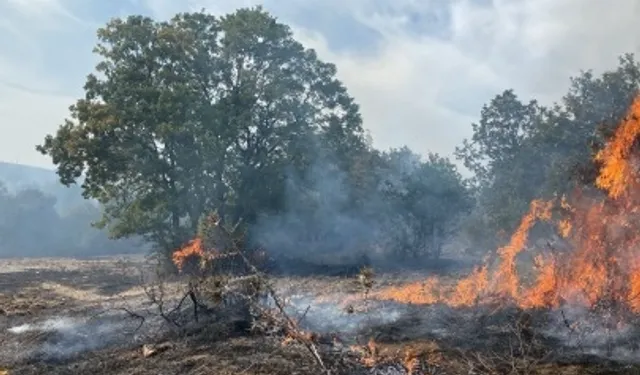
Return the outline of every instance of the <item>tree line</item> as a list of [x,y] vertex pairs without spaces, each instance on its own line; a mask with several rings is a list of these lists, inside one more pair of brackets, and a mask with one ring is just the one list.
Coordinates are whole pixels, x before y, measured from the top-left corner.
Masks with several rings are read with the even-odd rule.
[[550,106],[543,106],[535,100],[523,101],[511,90],[507,90],[496,96],[482,108],[480,121],[473,125],[473,136],[456,149],[456,156],[474,173],[473,184],[476,193],[478,217],[485,228],[494,232],[501,229],[513,230],[532,199],[540,197],[547,198],[568,193],[577,187],[595,188],[595,180],[599,166],[594,161],[595,153],[603,147],[626,113],[640,89],[640,66],[632,53],[619,56],[617,67],[597,75],[591,70],[582,71],[578,76],[571,78],[568,92],[557,102]]
[[472,125],[472,135],[455,150],[455,158],[474,174],[472,178],[463,178],[453,160],[436,154],[421,156],[406,147],[382,151],[374,148],[364,126],[357,103],[336,76],[336,68],[294,39],[290,28],[259,7],[241,9],[220,17],[201,12],[179,14],[165,22],[141,16],[114,19],[98,31],[97,53],[101,59],[84,85],[85,93],[70,109],[70,117],[36,149],[52,158],[62,185],[81,184],[84,197],[96,200],[102,205],[98,226],[107,230],[113,238],[142,237],[166,255],[195,236],[204,217],[214,212],[227,223],[242,223],[250,240],[272,251],[292,255],[351,253],[377,253],[390,257],[438,259],[444,244],[452,238],[462,237],[479,250],[491,245],[498,231],[513,229],[531,199],[567,191],[576,184],[589,184],[592,152],[600,147],[638,90],[640,68],[632,55],[621,56],[618,68],[598,76],[589,70],[572,79],[569,91],[560,102],[548,108],[535,101],[522,101],[513,90],[503,91],[482,108],[479,122]]
[[57,200],[55,196],[48,194],[37,188],[26,188],[13,192],[6,188],[4,184],[0,182],[0,257],[19,257],[78,256],[88,256],[110,254],[119,254],[139,252],[143,249],[142,244],[133,240],[122,240],[116,241],[110,240],[108,234],[91,226],[91,222],[98,220],[101,214],[99,206],[88,201],[76,200],[67,202],[63,210],[56,207]]

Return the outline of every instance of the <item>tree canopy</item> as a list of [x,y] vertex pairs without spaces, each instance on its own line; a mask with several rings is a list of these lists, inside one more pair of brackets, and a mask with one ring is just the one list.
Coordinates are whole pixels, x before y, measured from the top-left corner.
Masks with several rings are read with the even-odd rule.
[[201,12],[179,14],[165,22],[138,15],[115,19],[99,30],[95,52],[100,60],[84,86],[85,95],[70,107],[70,117],[36,149],[51,158],[63,185],[81,183],[84,197],[97,200],[103,208],[99,224],[115,238],[141,236],[161,250],[169,253],[198,233],[204,218],[214,212],[226,223],[242,222],[252,239],[272,250],[291,254],[328,252],[331,248],[390,249],[405,256],[440,255],[445,238],[451,238],[453,228],[464,228],[478,238],[514,227],[532,199],[567,192],[577,184],[593,184],[593,152],[602,145],[636,93],[640,83],[640,67],[631,54],[622,56],[618,67],[599,76],[588,70],[571,79],[568,93],[551,107],[520,98],[514,90],[506,89],[483,107],[470,135],[455,151],[455,156],[474,176],[469,181],[463,178],[452,161],[434,153],[423,158],[407,148],[382,151],[373,148],[364,129],[358,106],[336,75],[336,68],[296,41],[290,28],[259,7],[244,8],[220,17]]
[[[159,22],[147,17],[135,16],[113,20],[98,31],[99,42],[95,50],[101,60],[84,85],[85,95],[72,106],[70,116],[54,135],[48,135],[37,150],[53,159],[61,182],[69,186],[85,175],[82,185],[84,197],[98,200],[105,207],[101,223],[116,238],[141,235],[165,250],[173,249],[194,235],[202,216],[214,210],[225,220],[232,222],[242,220],[249,225],[258,221],[260,216],[279,214],[287,207],[287,180],[307,181],[306,188],[313,190],[313,172],[318,159],[342,172],[350,191],[343,204],[353,210],[365,204],[361,194],[376,192],[376,181],[370,178],[375,156],[364,132],[358,106],[336,76],[336,67],[319,59],[314,51],[306,48],[294,39],[289,28],[258,7],[242,9],[219,18],[202,12],[177,14],[172,20]],[[451,181],[459,185],[459,176],[447,168]]]
[[[294,40],[290,30],[260,9],[241,9],[233,14],[218,18],[202,13],[180,14],[167,23],[139,16],[113,20],[98,32],[100,42],[95,50],[102,60],[86,81],[85,96],[71,108],[71,119],[61,126],[55,136],[48,136],[38,150],[52,157],[63,183],[73,183],[85,172],[84,196],[97,199],[106,206],[104,223],[116,237],[141,234],[170,248],[178,244],[174,241],[165,242],[167,238],[182,240],[192,233],[204,211],[215,208],[233,219],[255,215],[256,211],[276,208],[281,197],[284,163],[301,169],[310,155],[302,155],[317,135],[322,145],[344,158],[363,147],[361,122],[357,107],[335,75],[335,66],[319,61],[315,53]],[[267,180],[269,185],[258,183]]]
[[479,209],[486,213],[483,224],[491,232],[501,229],[511,230],[515,227],[532,199],[567,193],[576,186],[593,186],[597,166],[593,161],[593,156],[602,147],[625,113],[640,88],[640,66],[631,53],[620,57],[618,66],[597,76],[590,70],[581,72],[577,77],[571,78],[568,92],[554,105],[546,108],[535,101],[522,102],[512,90],[507,90],[493,98],[481,111],[480,121],[472,126],[473,134],[456,151],[456,155],[475,175],[475,182],[479,192],[477,196]]

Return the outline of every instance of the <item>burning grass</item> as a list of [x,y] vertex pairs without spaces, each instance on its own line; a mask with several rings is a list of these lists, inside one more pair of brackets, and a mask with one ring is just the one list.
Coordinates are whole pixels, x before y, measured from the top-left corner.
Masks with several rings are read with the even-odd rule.
[[[637,232],[640,216],[640,189],[637,163],[639,155],[635,146],[640,130],[640,99],[636,99],[627,116],[604,149],[596,155],[595,160],[602,167],[595,183],[603,192],[578,190],[571,196],[550,201],[536,200],[531,203],[529,211],[523,218],[508,244],[498,250],[499,264],[493,269],[484,265],[449,288],[435,278],[397,288],[391,288],[377,292],[375,298],[422,304],[442,303],[456,307],[484,304],[512,304],[524,309],[545,308],[557,309],[567,305],[594,309],[606,305],[619,311],[640,312],[640,237]],[[540,221],[554,226],[572,250],[567,252],[541,251],[535,258],[535,280],[526,284],[517,272],[516,257],[526,249],[530,230]]]
[[[403,321],[413,331],[404,333],[408,341],[431,337],[447,347],[475,351],[474,356],[462,355],[478,372],[496,374],[534,373],[541,364],[550,362],[549,353],[554,352],[554,360],[572,358],[576,361],[587,361],[586,356],[596,356],[634,362],[639,348],[637,340],[640,335],[640,236],[637,231],[640,217],[640,194],[637,141],[640,134],[640,98],[637,98],[608,144],[594,157],[601,170],[594,184],[601,190],[578,189],[571,195],[552,200],[535,200],[508,243],[497,251],[498,261],[496,266],[482,265],[467,276],[453,282],[436,277],[373,290],[367,297],[373,300],[426,306],[412,312],[410,321]],[[555,228],[566,250],[528,248],[530,231],[538,224]],[[535,253],[531,279],[524,277],[518,266],[518,257],[526,251]],[[375,340],[363,346],[368,355],[364,360],[369,363],[376,357]],[[383,331],[393,327],[399,328],[394,325],[368,329]],[[403,356],[396,354],[396,362]]]
[[[230,310],[217,310],[216,317],[202,313],[200,322],[183,331],[148,337],[134,345],[116,345],[57,360],[44,360],[43,354],[53,353],[41,350],[59,342],[70,348],[101,332],[106,328],[99,316],[89,320],[90,327],[83,323],[88,318],[76,309],[72,327],[68,324],[59,327],[48,323],[54,316],[69,316],[73,311],[59,310],[33,310],[31,316],[0,316],[2,327],[45,327],[45,330],[26,332],[20,335],[7,331],[0,335],[4,348],[13,347],[25,349],[34,345],[42,345],[34,359],[0,364],[19,374],[62,374],[85,373],[142,374],[169,373],[199,374],[203,373],[286,374],[314,374],[323,373],[301,340],[313,343],[327,368],[342,369],[333,374],[467,374],[472,367],[478,374],[526,373],[523,368],[539,374],[577,373],[608,373],[597,368],[622,369],[623,366],[583,357],[573,357],[573,363],[583,362],[581,366],[559,363],[547,355],[549,349],[561,350],[562,346],[543,334],[551,328],[549,321],[553,321],[563,337],[571,335],[560,314],[552,316],[546,309],[530,311],[534,345],[522,346],[516,328],[522,309],[513,307],[496,310],[487,305],[453,308],[444,304],[420,305],[411,306],[372,299],[379,283],[384,290],[391,283],[403,283],[386,275],[375,275],[374,282],[366,301],[363,280],[356,278],[281,278],[273,281],[293,325],[288,327],[282,314],[272,309],[256,323],[263,326],[251,333],[239,330],[236,323],[245,318]],[[145,359],[141,350],[142,344],[171,342],[170,349]],[[139,323],[122,310],[120,318],[109,320],[110,324],[126,322],[130,332]],[[353,304],[367,304],[365,309],[358,305],[352,314],[344,310],[342,296],[350,296]],[[568,311],[566,318],[574,326],[580,314]],[[139,307],[128,306],[141,314],[153,307],[145,303]],[[580,341],[579,332],[584,327],[575,327],[575,342]],[[69,304],[87,304],[86,297]],[[328,321],[334,323],[330,330],[320,323]],[[190,318],[190,308],[185,308],[183,319]],[[296,296],[308,296],[295,306]],[[33,288],[31,298],[40,299]],[[506,371],[514,365],[520,372]],[[45,298],[55,299],[49,290]],[[321,306],[315,302],[319,299],[325,300]],[[21,340],[19,346],[14,346],[16,338]],[[586,351],[589,343],[582,339]],[[268,325],[268,316],[275,320]],[[168,298],[166,308],[171,309]],[[74,325],[82,323],[81,329]]]
[[[291,279],[272,280],[253,265],[265,257],[262,251],[246,252],[241,247],[210,249],[198,237],[173,254],[173,262],[183,275],[177,292],[170,296],[162,282],[144,292],[164,320],[178,328],[168,338],[178,343],[155,355],[152,363],[117,347],[100,357],[114,365],[93,366],[84,359],[62,363],[58,369],[80,368],[86,373],[108,368],[114,373],[132,373],[124,363],[137,363],[141,373],[165,370],[197,374],[205,363],[219,373],[242,373],[423,374],[579,374],[636,373],[640,319],[640,196],[637,140],[640,133],[640,98],[635,101],[609,143],[594,157],[601,170],[594,184],[599,190],[585,188],[554,200],[535,200],[508,243],[496,251],[498,263],[482,265],[461,279],[430,277],[417,281],[379,285],[382,278],[366,268],[353,280],[330,278],[299,281],[295,286]],[[563,240],[562,251],[550,246],[542,250],[529,247],[531,230],[537,225],[552,227]],[[48,293],[75,300],[75,304],[97,303],[96,287],[77,292],[68,286],[46,289]],[[522,272],[518,259],[525,252],[534,253],[532,272]],[[225,339],[230,347],[243,343],[225,359],[201,348],[224,351]],[[259,359],[238,365],[238,353]],[[180,369],[165,362],[166,368],[156,366],[163,361],[177,361],[186,365]],[[131,316],[146,319],[137,312],[121,308]],[[232,314],[220,306],[242,307]],[[57,285],[51,280],[42,280],[42,286]],[[226,370],[217,365],[224,362],[231,363]],[[35,367],[31,362],[24,369],[27,373]],[[226,272],[226,265],[234,266],[234,271]],[[5,313],[2,320],[16,319]]]

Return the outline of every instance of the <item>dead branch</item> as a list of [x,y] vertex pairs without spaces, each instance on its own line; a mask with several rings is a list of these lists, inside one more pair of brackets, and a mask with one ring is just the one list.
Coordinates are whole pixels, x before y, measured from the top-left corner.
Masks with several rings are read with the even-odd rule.
[[133,332],[134,333],[140,330],[144,324],[146,320],[147,319],[143,316],[139,314],[132,311],[125,307],[122,307],[119,309],[125,312],[130,316],[135,319],[137,319],[141,322],[139,324]]
[[[297,341],[303,344],[306,348],[309,351],[323,371],[330,374],[319,353],[317,347],[309,337],[301,332],[300,331],[296,322],[286,313],[284,304],[272,286],[265,282],[264,286],[266,290],[272,298],[278,310],[285,320],[287,324],[286,330],[289,335]],[[241,251],[237,252],[245,264],[251,271],[254,274],[263,277],[265,277]]]

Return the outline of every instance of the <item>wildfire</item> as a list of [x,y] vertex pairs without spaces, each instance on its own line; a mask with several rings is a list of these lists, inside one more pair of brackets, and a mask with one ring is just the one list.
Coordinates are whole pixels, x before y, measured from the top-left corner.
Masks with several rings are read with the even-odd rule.
[[[594,158],[601,168],[595,184],[607,194],[599,197],[577,190],[571,197],[550,201],[537,200],[532,202],[529,210],[506,246],[498,249],[499,263],[490,270],[486,264],[452,286],[445,286],[439,279],[431,278],[425,281],[381,290],[372,295],[378,299],[420,304],[444,303],[453,306],[469,306],[481,303],[512,303],[522,308],[556,307],[569,303],[592,307],[602,303],[626,308],[634,312],[640,312],[640,249],[638,245],[640,237],[636,229],[640,223],[640,186],[638,182],[638,156],[634,147],[640,133],[640,96],[633,103],[628,113],[607,145]],[[572,250],[568,252],[548,252],[535,256],[533,281],[525,282],[517,270],[517,256],[526,248],[530,231],[537,222],[556,223],[557,232],[568,244]],[[555,211],[563,212],[559,218]]]
[[188,243],[187,245],[178,250],[173,253],[172,258],[173,263],[175,264],[179,271],[184,271],[186,264],[193,262],[198,262],[201,269],[204,265],[204,262],[209,258],[203,247],[201,238],[196,238]]

